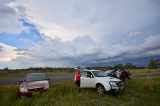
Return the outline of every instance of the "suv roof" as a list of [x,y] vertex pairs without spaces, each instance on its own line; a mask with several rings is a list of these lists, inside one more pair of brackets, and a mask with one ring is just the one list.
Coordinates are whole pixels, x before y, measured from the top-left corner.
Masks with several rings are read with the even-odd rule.
[[90,69],[92,70],[84,69],[80,71],[99,71],[101,70],[96,70]]
[[101,71],[99,70],[89,70],[92,71]]

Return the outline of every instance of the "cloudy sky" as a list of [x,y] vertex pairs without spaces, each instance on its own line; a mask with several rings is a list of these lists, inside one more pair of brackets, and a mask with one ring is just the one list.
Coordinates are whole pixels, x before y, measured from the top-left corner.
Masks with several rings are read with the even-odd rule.
[[18,68],[39,67],[47,67],[45,66],[54,67],[81,66],[95,66],[114,65],[114,64],[130,62],[136,65],[146,65],[148,60],[152,58],[160,58],[160,0],[0,0],[0,67]]

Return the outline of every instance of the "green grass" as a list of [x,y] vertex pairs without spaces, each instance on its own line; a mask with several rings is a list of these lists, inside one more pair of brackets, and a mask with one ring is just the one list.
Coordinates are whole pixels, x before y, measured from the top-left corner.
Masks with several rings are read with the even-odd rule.
[[139,74],[152,73],[160,73],[160,69],[155,70],[157,69],[133,69],[132,71],[131,69],[131,74],[136,75],[134,74]]
[[82,89],[78,92],[75,88],[75,86],[73,82],[62,82],[51,84],[49,89],[46,93],[39,95],[34,95],[31,97],[25,97],[19,98],[17,95],[18,87],[17,85],[1,86],[0,87],[0,105],[3,106],[117,106],[159,106],[160,102],[159,100],[160,98],[160,77],[156,77],[158,78],[150,78],[132,79],[127,82],[127,84],[126,91],[121,95],[115,96],[111,94],[100,95],[93,89]]

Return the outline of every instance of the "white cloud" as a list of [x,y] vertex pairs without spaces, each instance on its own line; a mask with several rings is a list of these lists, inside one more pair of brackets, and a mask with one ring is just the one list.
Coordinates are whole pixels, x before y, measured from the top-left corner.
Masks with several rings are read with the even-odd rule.
[[[68,40],[72,40],[77,37],[80,36],[88,35],[95,40],[100,41],[105,39],[107,42],[108,38],[113,38],[112,34],[116,32],[120,32],[127,33],[145,26],[151,23],[155,18],[155,17],[160,16],[159,11],[158,12],[159,7],[153,3],[148,0],[140,0],[142,1],[136,0],[133,1],[129,0],[121,0],[117,1],[101,0],[97,0],[93,1],[89,0],[82,0],[78,1],[70,0],[68,1],[64,0],[56,1],[58,0],[47,1],[47,2],[43,0],[28,0],[24,2],[24,0],[19,0],[18,4],[23,6],[26,10],[26,12],[28,20],[36,25],[40,32],[45,34],[45,35],[53,38],[58,37],[62,39],[64,41]],[[120,36],[121,35],[116,34],[116,36]]]
[[136,31],[135,31],[130,33],[129,34],[130,37],[138,36],[144,33]]
[[5,33],[18,34],[22,32],[27,30],[27,27],[24,27],[22,23],[23,22],[18,21],[21,19],[21,15],[20,17],[18,13],[17,15],[16,8],[11,7],[9,4],[10,2],[11,4],[11,0],[7,0],[5,1],[1,1],[0,4],[0,33],[7,32]]
[[0,63],[7,62],[13,61],[12,60],[17,58],[18,56],[14,50],[17,48],[11,46],[0,43],[0,55],[1,59],[0,57]]

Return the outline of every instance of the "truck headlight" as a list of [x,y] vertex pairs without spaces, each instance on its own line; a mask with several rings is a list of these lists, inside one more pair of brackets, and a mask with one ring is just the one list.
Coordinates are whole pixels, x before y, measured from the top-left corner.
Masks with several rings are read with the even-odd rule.
[[20,88],[20,92],[28,92],[28,89],[26,88]]
[[110,85],[114,86],[118,86],[117,85],[115,81],[110,81],[110,83],[109,81]]

